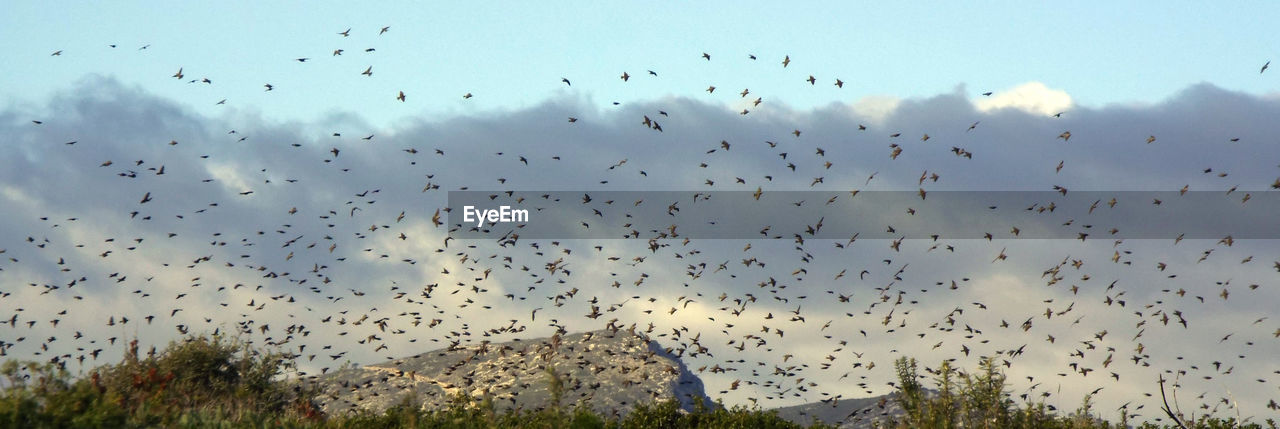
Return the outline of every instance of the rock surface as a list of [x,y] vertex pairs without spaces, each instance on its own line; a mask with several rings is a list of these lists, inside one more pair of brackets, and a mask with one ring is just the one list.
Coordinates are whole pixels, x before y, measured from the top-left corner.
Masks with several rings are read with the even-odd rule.
[[874,397],[853,399],[843,399],[835,402],[823,401],[804,404],[776,409],[780,417],[798,424],[809,425],[815,421],[836,426],[843,429],[860,429],[876,427],[876,422],[880,423],[881,428],[891,418],[895,418],[903,415],[903,410],[895,399],[896,393]]
[[[474,400],[489,397],[497,410],[536,410],[552,405],[550,367],[563,385],[560,405],[567,408],[582,404],[602,415],[626,416],[637,404],[676,398],[684,410],[692,410],[697,400],[713,403],[705,393],[702,381],[678,358],[642,334],[625,331],[601,330],[534,339],[445,348],[377,365],[341,369],[308,382],[319,391],[316,402],[327,414],[339,414],[355,410],[384,411],[408,398],[424,408],[446,407],[463,393]],[[891,394],[877,397],[817,402],[775,409],[780,416],[792,422],[807,425],[817,421],[845,428],[867,428],[903,412]]]
[[580,403],[603,415],[625,415],[637,404],[662,399],[677,398],[685,410],[692,410],[696,400],[710,401],[700,380],[677,358],[643,335],[624,330],[602,330],[576,334],[556,335],[548,338],[452,347],[395,360],[384,364],[342,369],[310,381],[319,392],[317,402],[324,412],[334,414],[360,409],[379,412],[410,398],[426,408],[445,407],[461,393],[476,399],[489,397],[498,411],[513,409],[532,410],[544,408],[552,403],[550,367],[562,384],[561,406],[572,407]]

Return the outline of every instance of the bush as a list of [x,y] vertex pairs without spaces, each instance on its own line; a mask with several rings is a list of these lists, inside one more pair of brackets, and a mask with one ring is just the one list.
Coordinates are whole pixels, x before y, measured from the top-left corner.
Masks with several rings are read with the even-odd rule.
[[[161,352],[140,359],[135,340],[120,363],[95,368],[85,377],[73,379],[62,364],[10,361],[0,365],[0,427],[47,428],[137,427],[226,428],[288,427],[293,428],[570,428],[593,429],[668,428],[798,428],[803,426],[782,419],[776,412],[739,406],[727,408],[719,404],[696,403],[693,411],[683,410],[675,399],[638,405],[623,418],[601,416],[580,403],[571,409],[561,405],[534,411],[495,411],[492,399],[457,395],[447,408],[425,410],[414,394],[406,395],[399,404],[379,413],[367,411],[326,417],[312,404],[314,393],[281,377],[293,365],[289,356],[255,350],[241,341],[219,337],[191,337],[171,344]],[[1091,399],[1086,397],[1078,410],[1067,416],[1055,415],[1043,402],[1014,403],[999,367],[992,360],[984,360],[975,372],[956,371],[945,361],[933,375],[934,390],[923,387],[916,360],[903,358],[895,362],[898,379],[896,400],[906,412],[886,427],[905,428],[1128,428],[1127,416],[1117,425],[1093,417]],[[1198,428],[1262,427],[1257,424],[1203,417],[1186,425]],[[564,380],[549,366],[546,381],[553,396],[560,396]],[[1141,428],[1160,427],[1149,423]]]
[[[984,358],[976,371],[959,373],[945,360],[937,371],[934,378],[936,392],[927,392],[921,384],[917,361],[903,356],[894,363],[898,378],[897,401],[906,414],[890,421],[884,426],[896,428],[1017,428],[1105,429],[1129,427],[1127,414],[1123,415],[1121,423],[1114,424],[1093,416],[1091,398],[1086,396],[1077,410],[1068,416],[1062,416],[1052,413],[1046,404],[1029,400],[1020,406],[1016,404],[1007,388],[1004,375],[993,359]],[[1191,422],[1185,422],[1189,428],[1262,428],[1259,424],[1238,422],[1233,419],[1223,419],[1206,416]],[[1146,422],[1140,428],[1158,428],[1163,427]],[[1276,427],[1269,419],[1269,427]],[[1170,428],[1178,426],[1165,425]]]
[[291,362],[282,355],[258,352],[242,342],[215,337],[192,337],[170,344],[163,352],[139,359],[136,339],[120,364],[97,367],[84,378],[72,380],[62,364],[8,361],[0,368],[0,374],[7,382],[0,398],[0,421],[11,427],[205,426],[196,421],[228,420],[272,423],[272,416],[302,420],[318,416],[301,390],[295,392],[278,379]]

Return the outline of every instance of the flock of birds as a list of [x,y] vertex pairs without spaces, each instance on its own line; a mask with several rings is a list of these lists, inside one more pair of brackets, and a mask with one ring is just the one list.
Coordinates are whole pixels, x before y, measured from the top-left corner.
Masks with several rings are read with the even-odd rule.
[[[582,183],[600,186],[627,174],[633,179],[679,180],[678,166],[636,165],[640,155],[592,168],[570,153],[545,153],[516,141],[489,156],[476,147],[405,141],[406,147],[377,147],[386,138],[372,132],[324,131],[330,141],[264,142],[231,128],[222,137],[252,155],[254,144],[285,148],[254,160],[265,167],[248,179],[226,172],[216,143],[172,137],[147,145],[148,160],[127,152],[73,167],[87,172],[75,186],[134,196],[103,213],[100,206],[45,214],[21,242],[0,243],[0,304],[8,311],[0,351],[6,358],[49,360],[83,371],[126,349],[192,334],[231,333],[296,357],[298,377],[319,377],[355,359],[393,359],[435,347],[483,349],[488,342],[540,332],[559,335],[603,328],[641,333],[659,341],[711,381],[710,393],[762,405],[817,399],[832,403],[857,394],[887,393],[893,387],[892,357],[912,352],[967,364],[986,356],[1007,369],[1060,367],[1010,380],[1022,399],[1055,399],[1064,384],[1145,395],[1116,403],[1121,410],[1158,420],[1156,379],[1201,386],[1181,403],[1192,413],[1280,410],[1271,397],[1239,398],[1213,383],[1245,366],[1251,350],[1280,340],[1280,329],[1265,316],[1226,332],[1209,322],[1220,356],[1212,360],[1160,354],[1178,350],[1165,342],[1197,327],[1192,312],[1206,322],[1217,317],[1195,308],[1219,301],[1261,299],[1275,287],[1275,277],[1262,281],[1181,282],[1178,273],[1196,273],[1213,252],[1234,246],[1230,236],[1210,244],[1198,262],[1172,256],[1152,266],[1133,266],[1136,255],[1120,240],[1105,243],[1107,261],[1067,254],[1042,269],[1042,302],[1002,303],[999,296],[967,301],[979,287],[976,276],[933,271],[915,259],[973,256],[982,262],[973,272],[1019,264],[1011,240],[932,240],[917,249],[901,241],[813,240],[813,231],[774,231],[782,239],[700,242],[671,230],[637,231],[632,240],[527,240],[512,232],[496,240],[466,240],[449,236],[472,228],[440,204],[444,191],[516,186],[518,181],[484,165],[466,165],[468,180],[440,173],[469,156],[536,178],[538,169],[571,171]],[[779,165],[732,175],[731,185],[760,194],[774,191],[783,177],[803,177],[808,185],[867,187],[887,170],[846,184],[825,177],[845,167],[833,142],[810,142],[799,126],[779,131],[786,139],[706,142],[704,158],[688,160],[696,173],[743,145],[766,149]],[[976,147],[935,146],[942,133],[909,135],[890,129],[881,135],[890,167],[909,150],[947,150],[961,163],[984,155]],[[653,141],[669,145],[673,128],[689,126],[674,107],[662,107],[629,118]],[[761,91],[748,88],[730,93],[735,114],[747,117],[769,106]],[[1159,285],[1111,279],[1111,269],[1147,270]],[[330,57],[348,56],[357,29],[338,32]],[[849,81],[798,73],[797,83],[845,89]],[[766,62],[749,53],[744,61],[792,71],[800,65],[787,54]],[[180,65],[169,78],[196,85],[216,84]],[[946,176],[941,169],[918,174],[919,197]],[[91,150],[87,134],[56,143],[62,151]],[[586,113],[566,115],[559,127],[593,127]],[[1070,129],[1042,136],[1054,144],[1077,144]],[[619,73],[618,84],[631,84],[641,76],[660,80],[659,72]],[[703,191],[723,189],[726,181],[709,178],[689,184]],[[374,79],[375,63],[351,70],[351,79]],[[388,104],[415,100],[411,90],[384,94]],[[382,177],[417,177],[413,193]],[[1257,374],[1252,381],[1274,395],[1272,374]],[[60,118],[31,118],[29,127],[57,127]],[[147,187],[180,182],[182,195]],[[232,218],[231,230],[208,231],[206,227]],[[336,190],[308,188],[314,182],[344,184]],[[594,201],[604,211],[632,202]],[[880,132],[878,126],[858,124],[854,134]],[[980,132],[982,122],[974,119],[961,133]],[[391,27],[379,27],[373,37],[394,37]],[[284,60],[316,65],[321,59],[298,57]],[[552,85],[577,88],[567,76]],[[1222,166],[1202,173],[1228,177]],[[264,81],[262,91],[276,91],[278,84]],[[713,84],[704,95],[723,96]],[[237,188],[228,196],[217,185]],[[1158,345],[1146,339],[1159,331]]]

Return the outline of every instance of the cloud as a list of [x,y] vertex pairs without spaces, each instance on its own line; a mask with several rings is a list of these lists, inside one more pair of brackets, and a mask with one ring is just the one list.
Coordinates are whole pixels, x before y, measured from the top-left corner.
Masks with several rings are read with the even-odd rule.
[[880,124],[891,114],[897,109],[902,100],[896,97],[879,95],[872,95],[863,97],[856,101],[852,106],[855,111],[867,118],[869,123]]
[[1071,96],[1064,91],[1049,88],[1045,84],[1038,82],[1027,82],[1006,90],[1000,91],[976,101],[975,106],[978,110],[985,112],[1009,108],[1040,115],[1052,115],[1069,110],[1073,105]]
[[[106,338],[139,335],[151,345],[177,338],[179,323],[192,332],[230,331],[302,356],[308,374],[349,361],[371,364],[448,345],[602,328],[608,322],[671,334],[687,347],[694,336],[714,355],[691,358],[690,367],[730,365],[735,371],[710,378],[711,391],[739,377],[752,381],[726,398],[743,404],[751,396],[771,405],[888,391],[893,358],[909,354],[930,365],[950,357],[971,368],[982,355],[1010,361],[1010,370],[1063,389],[1049,400],[1068,408],[1097,386],[1117,405],[1151,390],[1157,374],[1197,365],[1182,382],[1211,402],[1229,382],[1247,414],[1262,415],[1268,391],[1265,357],[1280,353],[1272,335],[1277,322],[1273,241],[1112,240],[1101,231],[1088,240],[907,240],[894,249],[889,240],[795,240],[803,231],[779,231],[780,240],[662,240],[654,251],[645,240],[447,240],[456,215],[444,212],[441,228],[429,221],[451,190],[596,192],[604,190],[755,191],[782,196],[789,190],[1039,190],[1180,190],[1265,192],[1277,176],[1270,136],[1280,135],[1280,102],[1199,84],[1149,106],[1073,107],[1059,119],[1045,113],[1070,104],[1069,97],[1033,84],[990,99],[1013,109],[976,105],[960,93],[920,99],[876,99],[797,112],[772,99],[746,116],[697,99],[674,97],[601,109],[571,94],[523,109],[439,118],[412,118],[391,129],[373,128],[355,115],[339,114],[310,123],[272,123],[247,112],[212,118],[107,78],[82,82],[34,111],[16,106],[0,112],[0,129],[16,156],[0,158],[0,283],[12,299],[0,300],[0,314],[18,315],[15,328],[0,335],[9,357],[70,359],[103,347],[103,359],[119,355],[124,341],[106,345]],[[593,207],[611,215],[629,213],[631,202],[601,200]],[[904,212],[873,221],[890,225],[913,215]],[[644,116],[662,123],[663,132],[641,124]],[[1071,223],[1081,228],[1097,219],[1079,215]],[[799,376],[818,386],[794,389]],[[603,315],[589,320],[594,304]],[[941,177],[921,182],[922,172]]]

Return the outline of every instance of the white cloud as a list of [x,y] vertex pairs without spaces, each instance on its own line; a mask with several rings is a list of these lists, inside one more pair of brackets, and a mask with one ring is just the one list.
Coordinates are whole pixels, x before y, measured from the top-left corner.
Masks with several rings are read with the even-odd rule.
[[28,207],[39,202],[27,193],[18,187],[5,185],[0,187],[0,195],[9,200],[14,204],[13,207]]
[[998,92],[989,97],[984,97],[974,104],[979,110],[985,112],[1009,108],[1016,109],[1035,114],[1052,115],[1068,110],[1073,104],[1071,96],[1064,91],[1050,88],[1039,82],[1028,82],[1010,89]]
[[239,171],[235,164],[218,163],[209,165],[208,171],[218,183],[220,183],[225,187],[227,191],[237,193],[252,189],[249,183]]
[[872,122],[876,124],[882,123],[886,118],[896,110],[901,103],[901,99],[896,97],[880,95],[869,95],[861,98],[853,104],[853,108],[856,113],[868,119]]

